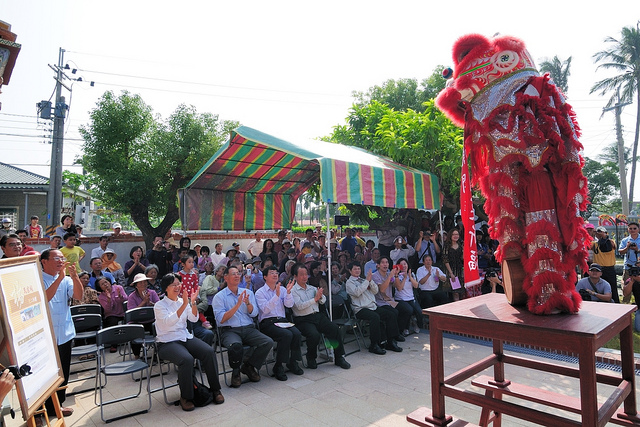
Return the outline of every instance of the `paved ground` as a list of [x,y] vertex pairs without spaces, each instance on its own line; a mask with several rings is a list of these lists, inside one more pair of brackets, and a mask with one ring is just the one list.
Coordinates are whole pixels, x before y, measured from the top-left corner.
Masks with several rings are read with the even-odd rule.
[[[405,420],[406,415],[421,406],[430,406],[430,387],[429,334],[424,332],[407,338],[407,342],[399,344],[404,348],[404,352],[377,356],[364,351],[347,357],[352,366],[351,370],[343,370],[329,363],[320,365],[317,370],[306,370],[303,376],[289,375],[289,381],[283,382],[267,377],[264,367],[261,372],[263,379],[258,383],[245,383],[238,390],[222,386],[226,402],[222,405],[211,405],[186,413],[178,407],[165,405],[161,392],[153,393],[153,406],[149,413],[114,422],[115,426],[235,426],[247,424],[263,427],[272,426],[390,426],[409,425]],[[522,368],[506,367],[506,375],[512,381],[531,385],[571,396],[579,396],[578,381],[571,378],[543,374]],[[447,337],[445,341],[445,374],[451,373],[489,354],[492,348],[471,341]],[[69,426],[102,426],[99,409],[93,404],[93,392],[86,392],[68,398],[64,405],[74,407],[76,412],[65,420]],[[447,412],[473,423],[479,422],[480,408],[447,399]],[[109,379],[108,392],[118,395],[131,392],[138,385],[128,377]],[[112,416],[141,408],[145,402],[140,399],[110,406],[107,413]],[[503,426],[531,425],[516,419],[506,417]],[[7,426],[25,425],[18,413],[15,421],[6,416]],[[601,403],[611,387],[600,386],[598,390]],[[168,391],[170,399],[177,399],[179,395],[177,387]],[[159,378],[152,378],[152,387],[159,386]],[[72,389],[83,383],[72,384]]]

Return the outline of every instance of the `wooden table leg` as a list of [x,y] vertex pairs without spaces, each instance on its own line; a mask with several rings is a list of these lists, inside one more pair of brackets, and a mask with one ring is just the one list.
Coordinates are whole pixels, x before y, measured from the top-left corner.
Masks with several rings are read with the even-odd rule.
[[579,373],[582,420],[583,427],[594,427],[598,425],[598,414],[597,389],[595,359],[595,348],[593,348],[593,341],[589,339],[584,339],[580,341],[579,358]]
[[452,417],[446,415],[445,408],[445,397],[441,393],[441,387],[444,383],[444,366],[443,343],[443,336],[439,316],[432,316],[430,328],[430,345],[431,375],[432,411],[432,419],[426,421],[431,422],[435,425],[445,426],[452,421]]

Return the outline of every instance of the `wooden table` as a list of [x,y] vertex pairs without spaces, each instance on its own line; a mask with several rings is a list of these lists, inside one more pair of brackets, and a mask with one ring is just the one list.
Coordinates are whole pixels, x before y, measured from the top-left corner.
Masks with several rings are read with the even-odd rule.
[[[489,294],[424,310],[429,316],[430,325],[432,409],[420,408],[407,416],[407,420],[420,426],[469,425],[445,413],[445,396],[483,407],[480,425],[492,422],[498,427],[501,422],[501,414],[505,414],[547,426],[602,426],[609,421],[622,425],[640,425],[640,419],[637,415],[632,328],[635,305],[594,302],[584,302],[579,313],[544,316],[533,315],[523,307],[511,307],[503,294]],[[444,373],[443,330],[493,339],[493,354],[445,378]],[[580,398],[574,398],[524,385],[513,384],[503,376],[505,363],[580,379]],[[503,354],[503,342],[522,344],[576,354],[580,357],[578,369],[553,363],[536,361],[519,356]],[[596,373],[595,352],[616,335],[620,335],[622,376]],[[583,415],[580,422],[501,399],[504,394]],[[457,384],[492,366],[494,371],[493,377],[481,376],[474,379],[471,384],[485,389],[485,394],[459,388]],[[597,382],[616,387],[610,397],[600,406],[597,401]]]

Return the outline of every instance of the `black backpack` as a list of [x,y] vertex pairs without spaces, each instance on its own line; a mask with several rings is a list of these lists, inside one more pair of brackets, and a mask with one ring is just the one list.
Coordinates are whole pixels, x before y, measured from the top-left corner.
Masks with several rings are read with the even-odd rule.
[[214,397],[210,389],[206,386],[200,383],[194,376],[193,381],[194,393],[193,404],[197,407],[201,407],[206,406],[213,402]]

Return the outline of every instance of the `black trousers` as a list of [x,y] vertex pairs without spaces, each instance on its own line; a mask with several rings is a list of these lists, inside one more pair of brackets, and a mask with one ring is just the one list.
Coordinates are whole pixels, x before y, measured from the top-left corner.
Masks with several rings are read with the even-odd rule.
[[[59,387],[64,387],[68,382],[70,374],[72,344],[73,340],[71,340],[63,344],[57,346],[63,372],[64,381]],[[53,400],[50,398],[46,400],[45,405],[47,413],[50,417],[55,415],[55,409],[53,405]],[[61,407],[66,398],[66,389],[56,391]]]
[[243,345],[247,345],[255,348],[249,357],[247,362],[256,369],[260,369],[273,346],[273,340],[262,332],[258,331],[252,323],[251,325],[239,327],[220,327],[222,345],[228,349],[228,355],[230,367],[234,369],[240,368],[244,355],[244,350]]
[[615,303],[620,303],[619,299],[617,283],[617,276],[615,272],[615,266],[602,266],[602,279],[606,281],[610,284],[612,293],[612,298]]
[[421,308],[428,308],[444,304],[449,302],[448,296],[446,292],[439,290],[434,290],[430,291],[424,290],[420,290],[419,295]]
[[305,316],[295,317],[294,320],[299,330],[307,338],[307,359],[316,359],[318,346],[322,333],[329,340],[330,346],[334,348],[334,352],[336,360],[345,354],[343,343],[338,326],[330,321],[326,316],[320,313],[315,313]]
[[378,306],[375,311],[364,307],[356,313],[356,318],[363,320],[369,321],[370,337],[371,345],[379,344],[386,340],[391,339],[399,335],[398,322],[398,312],[393,308],[389,306]]
[[161,359],[170,361],[178,367],[178,381],[180,389],[181,397],[187,400],[192,400],[194,396],[193,380],[195,359],[199,359],[208,379],[210,389],[215,390],[220,390],[220,385],[217,373],[214,348],[196,337],[184,341],[175,341],[164,343],[159,343],[158,353]]
[[277,343],[276,354],[276,365],[286,364],[292,361],[302,361],[301,346],[302,333],[294,326],[289,328],[282,328],[273,324],[277,322],[288,322],[288,319],[267,318],[260,322],[260,331],[272,339]]

